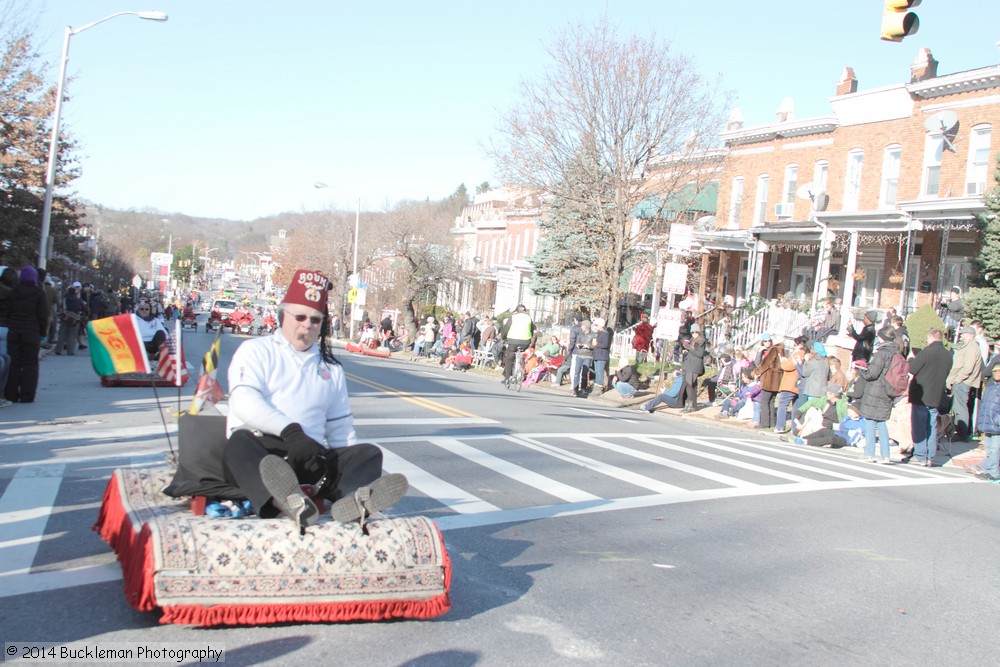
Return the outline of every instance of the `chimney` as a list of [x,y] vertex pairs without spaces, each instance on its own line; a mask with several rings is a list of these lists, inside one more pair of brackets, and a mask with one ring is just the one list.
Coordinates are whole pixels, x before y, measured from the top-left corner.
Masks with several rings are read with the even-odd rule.
[[835,95],[840,96],[857,92],[858,82],[853,68],[849,67],[845,67],[836,86]]
[[925,47],[921,48],[911,66],[911,83],[918,82],[937,77],[937,73],[938,61],[934,59],[929,49]]
[[795,114],[795,109],[793,101],[790,97],[786,97],[777,110],[776,115],[776,123],[782,123],[794,120]]
[[742,129],[744,125],[744,118],[740,108],[734,108],[730,114],[726,126],[726,132]]

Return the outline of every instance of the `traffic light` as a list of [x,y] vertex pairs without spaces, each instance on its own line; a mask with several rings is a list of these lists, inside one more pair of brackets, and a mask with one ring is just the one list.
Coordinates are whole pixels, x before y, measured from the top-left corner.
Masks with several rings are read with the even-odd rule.
[[919,30],[919,20],[916,14],[907,10],[919,5],[922,0],[884,0],[884,4],[881,31],[881,39],[885,41],[901,42],[903,37],[914,34]]

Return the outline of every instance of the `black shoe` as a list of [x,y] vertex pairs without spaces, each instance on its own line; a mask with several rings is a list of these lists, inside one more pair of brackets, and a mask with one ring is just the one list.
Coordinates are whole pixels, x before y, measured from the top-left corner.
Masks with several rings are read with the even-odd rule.
[[334,502],[331,508],[331,514],[334,520],[344,523],[359,521],[363,524],[365,517],[393,506],[404,497],[408,489],[408,481],[404,475],[397,473],[391,473],[377,479],[369,485],[361,487],[350,496],[346,496]]
[[281,515],[294,521],[303,533],[306,527],[314,524],[319,516],[319,512],[313,501],[304,494],[294,471],[285,460],[275,455],[268,455],[262,459],[259,465],[259,470],[262,482],[272,497],[271,502],[279,511]]

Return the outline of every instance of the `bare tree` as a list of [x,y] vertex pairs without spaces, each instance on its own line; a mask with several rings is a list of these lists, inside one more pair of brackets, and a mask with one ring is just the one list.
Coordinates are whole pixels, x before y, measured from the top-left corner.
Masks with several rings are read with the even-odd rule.
[[620,38],[617,29],[604,19],[595,26],[570,25],[557,36],[549,50],[554,66],[535,80],[523,81],[516,105],[500,119],[500,142],[492,151],[501,175],[509,183],[551,194],[553,202],[577,213],[582,246],[590,236],[605,237],[601,261],[592,269],[600,273],[599,292],[591,297],[615,324],[622,275],[636,246],[649,240],[649,225],[633,225],[633,213],[641,202],[655,195],[663,211],[681,190],[705,182],[704,160],[722,122],[727,100],[717,81],[704,80],[688,57],[674,52],[670,44],[654,36]]

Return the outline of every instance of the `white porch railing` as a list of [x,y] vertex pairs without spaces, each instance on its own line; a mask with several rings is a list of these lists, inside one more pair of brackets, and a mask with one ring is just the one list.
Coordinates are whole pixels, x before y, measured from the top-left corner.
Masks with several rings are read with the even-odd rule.
[[727,339],[735,347],[749,348],[755,344],[764,333],[785,337],[799,336],[810,319],[810,314],[795,309],[782,307],[775,305],[767,305],[759,311],[740,320],[730,322],[723,319],[713,327],[708,338],[715,347]]
[[634,331],[636,325],[632,325],[626,329],[616,332],[613,338],[610,354],[612,359],[620,359],[624,357],[630,360],[635,360],[635,351],[632,344],[633,344],[635,332]]

